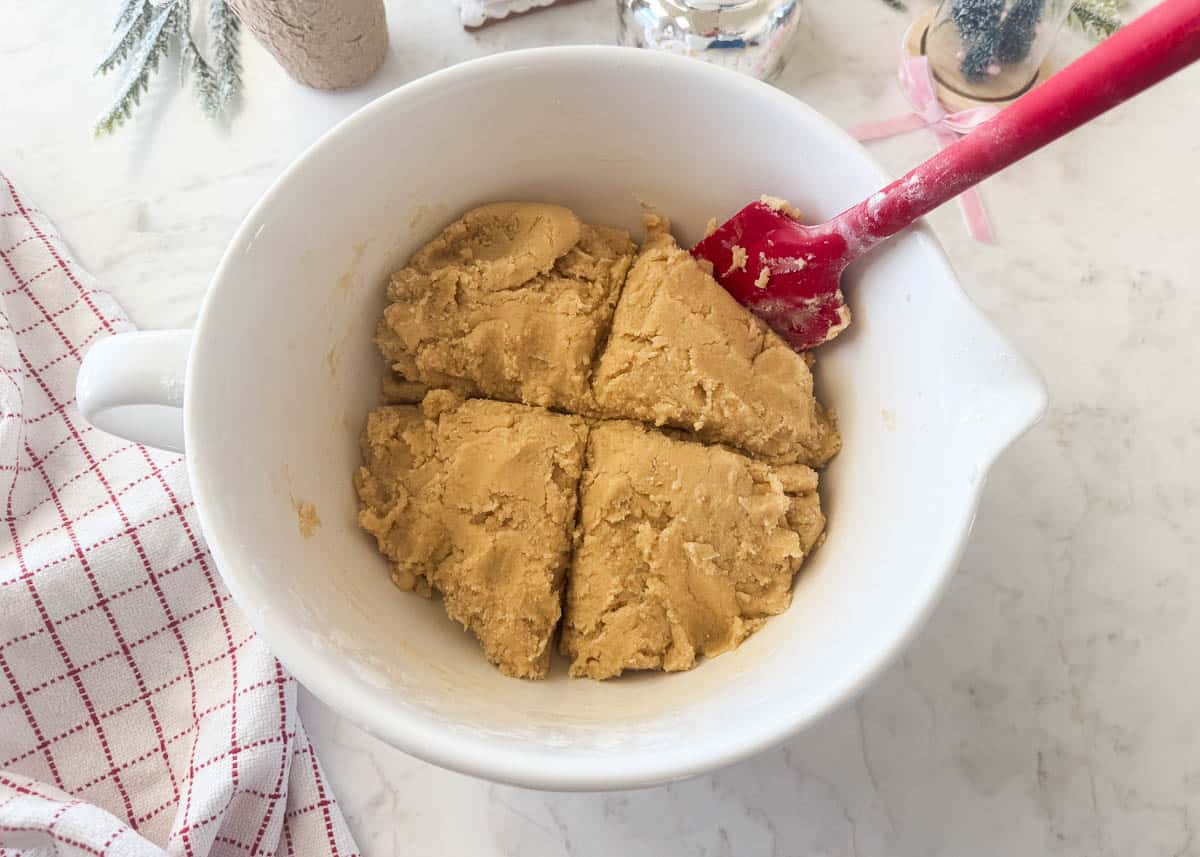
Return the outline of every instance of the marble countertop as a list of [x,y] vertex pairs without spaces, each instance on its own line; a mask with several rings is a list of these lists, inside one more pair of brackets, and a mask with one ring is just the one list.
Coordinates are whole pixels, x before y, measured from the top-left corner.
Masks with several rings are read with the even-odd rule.
[[[970,242],[952,206],[931,218],[969,292],[1045,374],[1053,402],[1046,420],[1002,457],[994,469],[962,567],[929,624],[900,661],[858,699],[783,747],[701,779],[640,792],[562,795],[497,786],[433,768],[375,741],[306,695],[302,710],[359,844],[370,857],[410,854],[847,856],[1018,855],[1200,856],[1200,574],[1200,419],[1194,391],[1200,368],[1200,243],[1196,238],[1200,184],[1200,69],[1192,69],[983,186],[1000,239],[996,247]],[[467,34],[448,0],[396,0],[390,4],[392,51],[381,73],[362,90],[330,96],[292,84],[257,45],[247,38],[245,107],[230,124],[209,123],[165,68],[137,120],[113,138],[93,141],[90,129],[113,87],[87,75],[106,42],[112,4],[8,3],[0,30],[0,166],[53,218],[80,258],[146,328],[190,325],[223,246],[250,205],[284,167],[326,128],[382,91],[449,63],[501,50],[552,43],[611,42],[615,29],[613,0],[584,0]],[[810,2],[799,46],[778,85],[845,124],[891,115],[906,107],[892,80],[898,45],[908,19],[877,0]],[[931,135],[917,133],[872,145],[881,162],[897,173],[933,152]],[[1073,35],[1060,46],[1065,55],[1083,48]]]

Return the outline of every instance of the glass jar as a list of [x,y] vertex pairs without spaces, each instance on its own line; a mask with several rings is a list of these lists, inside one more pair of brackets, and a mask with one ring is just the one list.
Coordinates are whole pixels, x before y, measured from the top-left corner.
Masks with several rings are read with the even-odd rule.
[[661,50],[698,58],[742,72],[768,81],[781,70],[790,52],[799,23],[801,0],[617,0],[619,13],[619,44]]
[[923,49],[938,82],[952,91],[977,101],[1007,101],[1020,95],[1033,84],[1044,61],[1071,9],[1072,0],[941,0],[933,21],[924,35]]

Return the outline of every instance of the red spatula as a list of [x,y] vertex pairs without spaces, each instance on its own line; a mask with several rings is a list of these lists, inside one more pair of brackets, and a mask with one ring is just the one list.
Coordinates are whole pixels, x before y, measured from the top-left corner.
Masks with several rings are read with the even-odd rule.
[[800,352],[831,340],[848,325],[850,317],[839,286],[843,268],[863,253],[967,189],[1200,58],[1200,0],[1165,0],[1054,76],[902,178],[823,225],[802,225],[781,207],[765,202],[752,202],[692,249],[693,256],[711,261],[717,280],[740,302],[762,318]]

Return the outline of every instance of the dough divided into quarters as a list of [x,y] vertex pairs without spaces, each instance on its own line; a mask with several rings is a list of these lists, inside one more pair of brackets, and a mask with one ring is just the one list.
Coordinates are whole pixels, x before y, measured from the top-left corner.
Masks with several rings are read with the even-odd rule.
[[648,217],[648,239],[637,257],[627,232],[583,224],[568,209],[543,204],[501,203],[474,209],[415,254],[393,277],[377,340],[392,369],[384,384],[384,401],[406,403],[372,411],[363,440],[364,465],[357,474],[361,523],[394,564],[394,580],[403,589],[441,592],[447,611],[478,637],[488,658],[509,676],[544,677],[554,633],[562,617],[561,650],[572,658],[571,675],[608,678],[628,669],[689,669],[699,657],[727,652],[789,603],[792,577],[825,531],[815,474],[841,447],[834,421],[815,400],[809,364],[731,298],[671,236],[666,220]]

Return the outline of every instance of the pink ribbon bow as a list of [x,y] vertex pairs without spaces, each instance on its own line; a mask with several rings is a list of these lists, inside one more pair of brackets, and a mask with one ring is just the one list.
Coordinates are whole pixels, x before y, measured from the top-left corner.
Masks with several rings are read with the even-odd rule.
[[[934,132],[940,147],[944,148],[997,114],[998,108],[987,106],[948,113],[940,103],[927,56],[914,57],[905,55],[902,59],[899,71],[899,81],[903,92],[914,108],[914,113],[884,120],[859,124],[849,129],[849,133],[861,141],[884,138],[927,127]],[[960,195],[959,204],[968,233],[975,239],[988,244],[994,241],[993,231],[980,197],[974,187]]]

